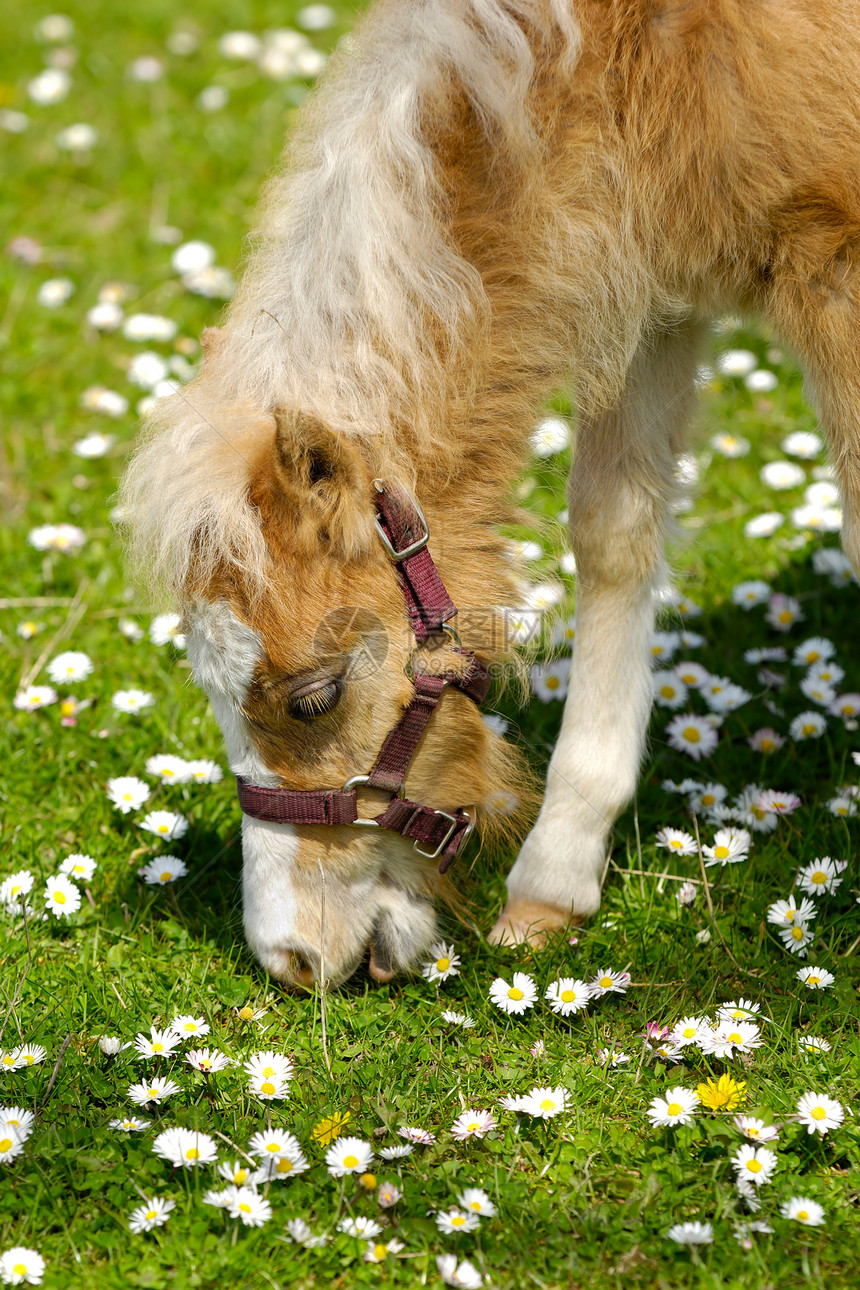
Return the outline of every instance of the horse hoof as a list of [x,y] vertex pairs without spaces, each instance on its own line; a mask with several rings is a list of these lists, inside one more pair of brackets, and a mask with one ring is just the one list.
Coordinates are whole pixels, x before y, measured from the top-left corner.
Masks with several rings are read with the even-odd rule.
[[540,902],[514,898],[510,900],[489,934],[488,939],[492,944],[503,945],[527,944],[536,947],[542,946],[551,934],[572,924],[580,924],[583,918],[572,915],[570,911]]

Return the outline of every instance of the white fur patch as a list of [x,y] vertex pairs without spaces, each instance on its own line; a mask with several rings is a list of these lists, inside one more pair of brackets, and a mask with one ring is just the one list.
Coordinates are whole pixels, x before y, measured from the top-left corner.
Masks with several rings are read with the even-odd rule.
[[230,767],[233,773],[263,787],[279,787],[280,778],[265,766],[253,741],[249,725],[241,711],[257,665],[263,653],[262,638],[256,630],[240,620],[226,602],[199,600],[188,611],[190,627],[187,639],[187,653],[192,664],[195,681],[207,694],[223,734]]

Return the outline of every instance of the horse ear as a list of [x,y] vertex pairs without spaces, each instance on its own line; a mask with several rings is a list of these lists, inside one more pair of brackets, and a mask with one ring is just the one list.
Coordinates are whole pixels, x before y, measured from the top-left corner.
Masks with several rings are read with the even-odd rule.
[[354,555],[369,546],[373,532],[373,515],[371,505],[371,474],[357,444],[346,436],[338,433],[315,416],[286,409],[275,409],[275,467],[279,487],[285,499],[296,511],[296,521],[302,528],[313,527],[318,538],[331,544],[347,555]]

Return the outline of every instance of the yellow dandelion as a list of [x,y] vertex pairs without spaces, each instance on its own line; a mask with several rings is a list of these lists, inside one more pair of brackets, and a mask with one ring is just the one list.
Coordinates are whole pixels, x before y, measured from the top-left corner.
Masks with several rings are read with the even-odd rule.
[[746,1097],[746,1082],[734,1080],[729,1074],[722,1074],[717,1081],[710,1079],[705,1083],[699,1084],[696,1090],[701,1104],[708,1109],[715,1110],[732,1111],[742,1104]]
[[335,1141],[342,1133],[351,1120],[351,1112],[337,1112],[332,1115],[324,1118],[315,1125],[312,1131],[313,1138],[321,1145],[327,1145]]

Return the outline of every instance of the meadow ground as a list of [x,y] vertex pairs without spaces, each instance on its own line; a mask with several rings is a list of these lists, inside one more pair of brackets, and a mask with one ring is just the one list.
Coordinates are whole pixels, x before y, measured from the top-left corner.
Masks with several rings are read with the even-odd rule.
[[[838,555],[838,503],[795,364],[774,339],[725,319],[715,331],[691,456],[682,463],[693,500],[681,511],[655,666],[678,709],[656,706],[638,800],[616,825],[601,916],[538,953],[495,949],[483,939],[502,901],[509,855],[466,857],[455,877],[470,898],[465,921],[442,926],[460,961],[457,974],[372,986],[363,978],[326,998],[327,1052],[322,1047],[320,995],[288,996],[251,961],[241,936],[239,815],[231,779],[183,783],[190,759],[225,764],[218,728],[177,644],[163,638],[126,580],[109,500],[135,431],[137,404],[191,374],[201,327],[218,319],[264,177],[326,51],[349,30],[349,8],[304,12],[305,35],[221,40],[229,32],[295,31],[301,16],[290,2],[117,6],[75,0],[68,28],[31,5],[6,13],[0,59],[2,354],[2,687],[2,1004],[0,1276],[20,1279],[40,1255],[49,1287],[330,1287],[477,1284],[499,1287],[846,1287],[857,1283],[860,918],[855,857],[859,691],[858,588]],[[535,605],[558,600],[555,665],[535,671],[533,700],[525,709],[504,698],[490,704],[543,768],[559,723],[576,581],[562,570],[566,434],[547,430],[517,491],[532,521],[520,533]],[[261,1131],[289,1165],[228,1209],[203,1203],[203,1193],[228,1186],[213,1164],[178,1168],[152,1150],[158,1133],[175,1125],[198,1131],[197,1150],[255,1168],[268,1145],[248,1146]],[[543,994],[559,976],[594,982],[614,971],[632,979],[565,1017]],[[722,826],[749,831],[746,859],[659,845],[659,830],[696,831],[707,849]],[[535,981],[535,1005],[510,1016],[490,1000],[490,984],[517,971]],[[258,1051],[289,1057],[293,1073],[271,1099],[242,1065]],[[166,1056],[143,1058],[134,1041],[182,1016],[196,1032]],[[134,1233],[128,1216],[156,1196],[176,1202],[165,1223]],[[329,1174],[326,1151],[362,1160],[345,1135],[371,1144],[364,1173]],[[655,1103],[670,1087],[699,1092],[686,1125]],[[181,815],[188,831],[165,842],[142,826],[152,810]],[[757,1174],[744,1163],[738,1112],[760,1120]],[[158,1104],[135,1105],[129,1087],[162,1076],[178,1087]],[[108,781],[130,775],[145,782],[127,813],[109,800]],[[186,1060],[196,1041],[235,1060],[209,1076]],[[698,761],[676,746],[696,724],[685,713],[704,718],[696,752],[717,732],[716,749]],[[494,1127],[454,1137],[454,1121],[467,1110],[493,1111]],[[685,1221],[711,1224],[711,1243],[690,1246],[667,1235]],[[464,1188],[482,1188],[478,1222],[449,1217]],[[804,1094],[839,1103],[831,1119],[798,1114]],[[436,1140],[397,1157],[401,1126],[421,1129]],[[791,919],[773,905],[794,895],[811,906]],[[696,1043],[662,1030],[695,1017]],[[153,699],[138,711],[117,693],[140,690]],[[200,240],[214,249],[178,260],[177,248]],[[751,1013],[741,1022],[717,1011],[742,1000]],[[100,1048],[104,1035],[130,1045],[111,1057]],[[768,788],[790,808],[755,805]],[[470,1017],[472,1027],[445,1020],[443,1009]],[[135,1115],[149,1123],[141,1129],[113,1127]],[[516,1110],[502,1103],[544,1089]],[[369,1245],[360,1218],[380,1226]],[[290,1219],[328,1240],[313,1244]],[[549,657],[551,629],[536,648]]]

